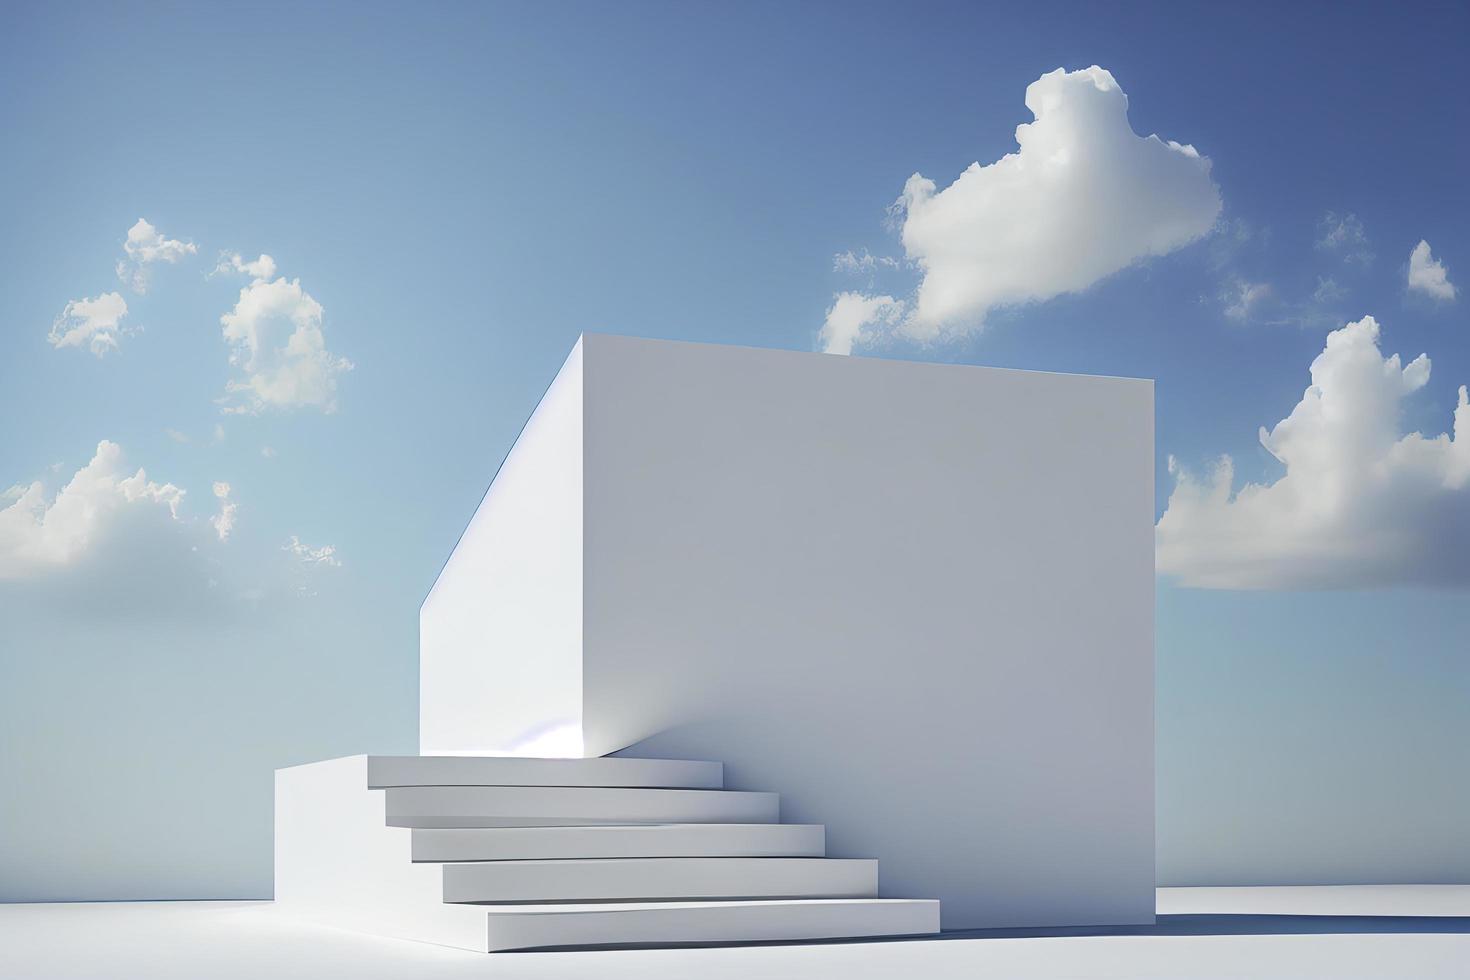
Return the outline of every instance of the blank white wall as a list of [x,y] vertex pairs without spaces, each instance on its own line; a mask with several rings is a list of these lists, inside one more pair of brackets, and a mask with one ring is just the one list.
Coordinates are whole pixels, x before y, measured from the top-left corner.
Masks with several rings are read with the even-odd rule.
[[420,751],[424,754],[485,754],[580,755],[582,604],[582,344],[578,343],[527,423],[420,609]]
[[1154,863],[1152,386],[1144,382],[588,336],[583,340],[586,404],[584,736],[587,752],[723,759],[729,786],[780,790],[785,820],[828,823],[831,854],[881,858],[883,894],[942,898],[946,927],[1139,922],[1152,919]]

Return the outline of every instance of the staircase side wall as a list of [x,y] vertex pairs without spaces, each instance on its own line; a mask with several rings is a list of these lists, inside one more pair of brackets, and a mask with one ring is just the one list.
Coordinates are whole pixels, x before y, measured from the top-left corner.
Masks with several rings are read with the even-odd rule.
[[518,437],[420,609],[420,752],[426,754],[581,756],[582,526],[582,345],[579,341]]
[[356,931],[482,951],[487,951],[487,921],[484,909],[443,903],[442,865],[412,862],[410,829],[386,826],[384,791],[367,789],[367,757],[353,756],[277,770],[275,776],[274,871],[274,911],[282,916]]

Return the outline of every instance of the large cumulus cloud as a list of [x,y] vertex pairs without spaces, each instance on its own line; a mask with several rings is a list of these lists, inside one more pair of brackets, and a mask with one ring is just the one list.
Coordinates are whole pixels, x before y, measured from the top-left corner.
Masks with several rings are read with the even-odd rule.
[[1285,473],[1270,483],[1249,483],[1235,491],[1232,459],[1222,456],[1208,476],[1199,479],[1170,459],[1176,483],[1156,532],[1156,568],[1188,586],[1235,589],[1321,589],[1407,585],[1470,586],[1470,399],[1461,385],[1450,434],[1401,433],[1402,403],[1428,382],[1431,361],[1423,354],[1404,366],[1397,354],[1385,358],[1379,349],[1380,326],[1371,316],[1332,331],[1310,368],[1311,384],[1286,419],[1259,434],[1262,445],[1285,466]]
[[[924,342],[980,329],[989,310],[1079,291],[1140,261],[1176,250],[1211,231],[1221,208],[1220,195],[1210,176],[1210,162],[1191,146],[1155,136],[1139,137],[1128,122],[1128,98],[1109,72],[1096,66],[1071,73],[1060,68],[1037,79],[1026,90],[1025,103],[1036,119],[1016,128],[1017,151],[987,165],[973,163],[946,188],[917,173],[907,180],[897,210],[906,257],[923,275],[901,318],[891,317],[891,332]],[[828,350],[837,351],[854,331],[828,329],[822,334]],[[862,336],[877,340],[886,323],[873,317],[862,325],[877,328]]]

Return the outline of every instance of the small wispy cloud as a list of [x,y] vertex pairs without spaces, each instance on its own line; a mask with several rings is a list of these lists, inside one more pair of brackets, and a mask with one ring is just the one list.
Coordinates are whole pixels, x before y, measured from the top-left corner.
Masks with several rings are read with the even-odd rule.
[[1275,289],[1269,282],[1252,282],[1236,277],[1222,292],[1221,298],[1225,316],[1235,321],[1244,321],[1257,317],[1263,308],[1275,301]]
[[210,518],[210,524],[215,530],[219,540],[223,542],[228,539],[234,526],[238,507],[237,503],[230,499],[231,493],[231,487],[228,482],[216,481],[212,487],[213,494],[220,501],[220,509],[217,514]]
[[342,563],[336,557],[336,548],[330,544],[314,548],[302,542],[294,533],[281,548],[304,566],[337,567]]
[[1338,302],[1346,298],[1349,292],[1332,277],[1318,277],[1318,283],[1312,297],[1314,303],[1324,306]]
[[1319,233],[1315,245],[1318,250],[1334,254],[1340,257],[1344,263],[1365,266],[1372,264],[1375,257],[1363,223],[1356,214],[1328,211],[1319,222]]
[[1216,301],[1225,317],[1235,323],[1262,326],[1283,326],[1303,328],[1318,328],[1342,324],[1344,320],[1333,311],[1334,301],[1346,293],[1331,280],[1320,280],[1310,297],[1296,298],[1284,294],[1274,284],[1264,281],[1255,281],[1235,275],[1227,278],[1216,297]]
[[875,256],[865,248],[858,252],[850,250],[838,253],[834,256],[833,271],[850,275],[871,275],[880,268],[897,269],[902,267],[902,261],[889,256]]

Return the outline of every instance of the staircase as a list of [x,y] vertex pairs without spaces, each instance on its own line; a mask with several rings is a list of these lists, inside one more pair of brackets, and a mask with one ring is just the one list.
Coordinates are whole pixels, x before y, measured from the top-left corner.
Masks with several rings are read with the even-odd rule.
[[276,771],[275,906],[286,915],[365,932],[489,952],[554,947],[758,942],[932,934],[939,931],[938,901],[879,898],[876,860],[826,858],[823,826],[780,824],[777,794],[724,790],[721,763],[670,760],[355,756]]

